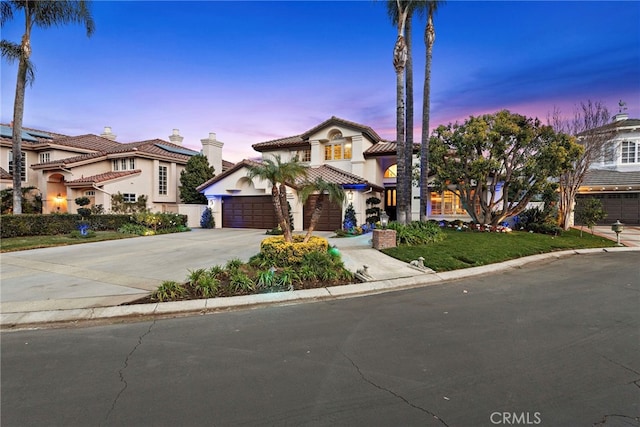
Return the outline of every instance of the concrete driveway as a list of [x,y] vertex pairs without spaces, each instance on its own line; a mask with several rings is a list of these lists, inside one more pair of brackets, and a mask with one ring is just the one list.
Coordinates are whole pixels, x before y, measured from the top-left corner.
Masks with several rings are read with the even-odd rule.
[[[184,281],[190,270],[222,265],[235,257],[245,261],[259,252],[260,243],[266,236],[264,230],[246,229],[194,229],[189,232],[110,241],[6,253],[1,255],[2,279],[0,313],[12,313],[115,306],[145,296],[166,280]],[[376,279],[383,279],[414,276],[424,274],[409,268],[406,264],[371,249],[370,234],[348,239],[329,238],[333,232],[317,232],[313,234],[328,238],[331,244],[341,249],[346,267],[354,272],[365,264],[370,265]]]

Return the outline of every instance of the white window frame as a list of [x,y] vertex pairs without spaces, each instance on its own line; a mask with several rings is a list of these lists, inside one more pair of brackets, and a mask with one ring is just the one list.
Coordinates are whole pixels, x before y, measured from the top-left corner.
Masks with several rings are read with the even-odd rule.
[[164,165],[159,165],[158,170],[158,195],[168,195],[168,167]]
[[123,202],[126,203],[136,203],[137,200],[136,195],[135,193],[123,193]]
[[49,152],[43,152],[39,153],[39,162],[42,163],[50,162],[51,160],[51,153]]
[[634,164],[638,162],[638,145],[636,142],[628,141],[623,141],[621,144],[621,160],[620,160],[622,164]]

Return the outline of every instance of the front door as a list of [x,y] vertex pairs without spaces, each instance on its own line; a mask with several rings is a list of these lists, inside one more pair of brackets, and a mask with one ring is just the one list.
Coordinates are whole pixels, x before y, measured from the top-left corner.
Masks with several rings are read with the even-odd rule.
[[389,221],[394,221],[397,219],[396,204],[396,187],[386,187],[385,190],[385,211],[389,217]]

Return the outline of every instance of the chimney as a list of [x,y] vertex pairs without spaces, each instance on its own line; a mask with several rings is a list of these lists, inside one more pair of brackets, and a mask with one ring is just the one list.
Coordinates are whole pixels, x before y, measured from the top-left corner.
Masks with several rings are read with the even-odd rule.
[[628,119],[628,113],[624,112],[618,112],[613,118],[613,122],[616,122],[626,120]]
[[216,139],[216,134],[210,131],[208,139],[202,139],[201,141],[203,148],[202,152],[207,159],[210,165],[214,167],[214,171],[216,175],[222,173],[222,148],[224,144]]
[[172,135],[169,136],[169,138],[170,142],[171,142],[178,145],[182,145],[182,142],[184,138],[179,134],[179,129],[173,129]]
[[104,128],[104,132],[101,134],[99,135],[102,137],[108,139],[112,141],[115,141],[117,137],[117,135],[113,134],[110,126],[105,126]]

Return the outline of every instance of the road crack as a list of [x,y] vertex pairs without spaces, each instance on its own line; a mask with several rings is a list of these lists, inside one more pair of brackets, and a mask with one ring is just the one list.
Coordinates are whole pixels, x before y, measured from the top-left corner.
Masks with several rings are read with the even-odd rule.
[[107,422],[112,412],[113,412],[120,397],[128,387],[128,384],[125,378],[124,372],[128,367],[129,361],[133,354],[135,353],[142,343],[144,338],[149,334],[150,334],[152,329],[156,324],[156,320],[154,319],[147,331],[138,337],[138,341],[131,351],[126,355],[122,368],[118,371],[119,379],[123,386],[119,392],[116,396],[110,408],[105,417],[104,422],[105,423]]
[[393,391],[383,387],[375,383],[366,377],[355,362],[348,356],[344,352],[342,354],[352,365],[357,371],[363,380],[376,388],[380,390],[388,393],[404,402],[409,406],[413,408],[421,411],[429,415],[440,422],[443,426],[449,427],[445,421],[435,414],[427,409],[423,408],[412,403],[403,396],[398,394]]
[[622,418],[626,420],[631,420],[636,422],[640,422],[640,417],[634,417],[625,415],[617,414],[609,414],[604,416],[603,416],[602,420],[599,421],[593,424],[593,427],[605,426],[605,425],[609,419],[614,418]]

